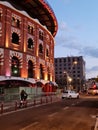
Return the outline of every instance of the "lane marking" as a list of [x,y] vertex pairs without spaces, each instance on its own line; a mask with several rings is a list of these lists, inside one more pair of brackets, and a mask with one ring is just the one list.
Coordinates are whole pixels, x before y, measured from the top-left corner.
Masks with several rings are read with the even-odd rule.
[[69,108],[68,106],[66,107],[62,108],[65,110]]
[[94,119],[95,117],[96,119],[96,115],[90,115],[90,117]]
[[96,122],[95,125],[94,130],[98,130],[98,118],[96,118]]
[[25,130],[31,128],[29,127],[33,127],[33,126],[38,124],[40,122],[35,122],[19,130]]
[[72,106],[75,106],[75,103],[73,103]]
[[55,116],[58,112],[54,112],[56,113],[53,113],[47,116],[51,117]]

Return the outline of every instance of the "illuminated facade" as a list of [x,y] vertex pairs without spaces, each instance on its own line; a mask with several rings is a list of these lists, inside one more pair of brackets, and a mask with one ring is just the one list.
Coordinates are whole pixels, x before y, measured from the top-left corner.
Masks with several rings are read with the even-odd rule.
[[[48,3],[43,0],[37,0],[39,1],[33,0],[21,0],[21,2],[17,3],[17,0],[9,0],[3,1],[5,0],[0,0],[0,73],[1,81],[5,79],[10,78],[10,80],[15,78],[21,80],[25,79],[29,79],[31,82],[40,80],[45,83],[50,81],[55,82],[54,61],[54,44],[55,46],[54,38],[57,32],[58,26],[57,21],[53,12]],[[34,11],[35,8],[35,12]]]

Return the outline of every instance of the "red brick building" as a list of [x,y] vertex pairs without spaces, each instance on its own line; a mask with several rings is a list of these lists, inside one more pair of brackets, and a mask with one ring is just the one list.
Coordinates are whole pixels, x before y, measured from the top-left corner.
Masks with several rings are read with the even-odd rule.
[[27,81],[32,84],[34,84],[38,81],[42,82],[42,84],[44,84],[50,81],[55,82],[54,63],[54,48],[55,44],[54,42],[54,38],[57,32],[58,26],[58,24],[55,16],[53,11],[49,5],[45,0],[23,0],[19,1],[15,0],[5,0],[7,1],[0,0],[0,86],[1,86],[7,82],[7,86],[9,83],[11,87],[13,84],[17,86],[17,83],[19,86],[19,81]]

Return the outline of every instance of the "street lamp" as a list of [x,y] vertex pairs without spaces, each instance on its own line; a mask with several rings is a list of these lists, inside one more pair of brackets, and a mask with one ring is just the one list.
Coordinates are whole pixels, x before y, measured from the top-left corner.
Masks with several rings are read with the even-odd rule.
[[[73,68],[73,66],[77,64],[79,62],[75,61],[74,61],[71,66],[71,68],[69,72],[68,73],[65,69],[64,72],[65,75],[66,73],[66,89],[72,89],[71,83],[72,81],[72,72],[71,72]],[[70,84],[69,85],[69,83],[70,83]],[[65,87],[64,88],[65,90]]]
[[73,87],[71,83],[72,81],[73,76],[72,75],[72,70],[75,65],[77,65],[78,62],[76,61],[74,61],[71,66],[71,68],[69,72],[69,74],[71,78],[69,80],[70,84],[69,89],[73,89]]

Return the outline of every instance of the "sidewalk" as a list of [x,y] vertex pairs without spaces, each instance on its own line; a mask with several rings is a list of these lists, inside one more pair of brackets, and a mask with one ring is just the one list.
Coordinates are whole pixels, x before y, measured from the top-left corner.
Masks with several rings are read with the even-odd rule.
[[17,101],[7,102],[5,103],[6,102],[2,103],[4,102],[0,103],[0,115],[2,115],[4,113],[15,111],[25,108],[29,107],[33,107],[41,105],[43,105],[58,101],[59,99],[60,101],[60,97],[56,95],[52,96],[48,96],[42,97],[35,99],[31,99],[33,100],[29,99],[27,101],[26,107],[25,105],[23,108],[19,108],[20,101],[19,100]]

